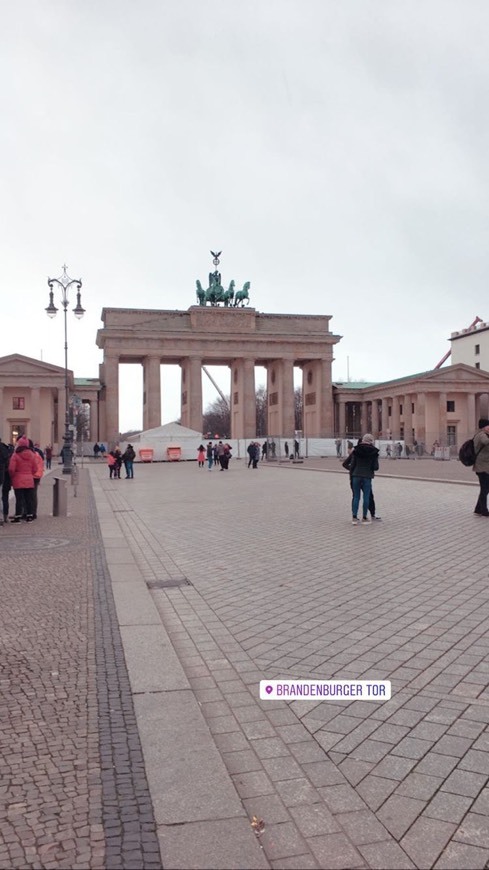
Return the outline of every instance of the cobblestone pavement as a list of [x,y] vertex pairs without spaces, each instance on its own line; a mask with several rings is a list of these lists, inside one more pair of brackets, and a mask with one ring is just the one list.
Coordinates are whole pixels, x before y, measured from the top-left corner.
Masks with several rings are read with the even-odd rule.
[[48,513],[52,500],[52,477],[46,477],[40,488],[39,517],[35,524],[5,525],[0,531],[0,868],[158,868],[161,864],[153,814],[118,627],[93,502],[90,509],[87,475],[76,493],[70,488],[70,517],[53,519]]
[[[92,471],[102,512],[113,511],[128,552],[150,593],[246,814],[264,819],[265,831],[255,840],[271,868],[487,867],[489,859],[489,598],[486,521],[473,515],[476,492],[469,472],[467,486],[376,476],[375,495],[384,522],[352,528],[347,474],[304,473],[305,466],[294,466],[294,472],[275,466],[247,470],[245,462],[233,461],[229,472],[199,470],[194,463],[137,466],[135,481],[108,481],[105,468]],[[393,700],[379,705],[365,701],[311,702],[259,701],[258,679],[278,676],[391,679]],[[204,842],[201,827],[187,823],[177,831],[156,817],[165,866],[210,867],[211,859],[203,847],[190,864],[189,849]],[[221,836],[228,844],[227,866],[248,866],[229,843],[227,826],[221,817]],[[452,466],[428,461],[397,464],[405,467]]]
[[[489,866],[489,599],[486,520],[472,515],[476,494],[471,474],[457,463],[383,462],[381,472],[403,467],[427,468],[422,480],[377,476],[374,491],[383,523],[351,527],[348,477],[334,460],[318,461],[319,474],[308,463],[290,468],[271,464],[254,471],[235,459],[227,473],[197,469],[196,463],[136,465],[134,481],[111,481],[103,464],[89,468],[93,497],[83,481],[76,500],[70,490],[69,518],[48,517],[49,479],[42,483],[40,519],[34,524],[0,528],[1,585],[0,866],[14,867],[305,868],[472,868]],[[259,701],[258,680],[277,676],[391,679],[393,700],[384,703]],[[429,481],[431,466],[461,470],[469,485]],[[250,823],[254,815],[264,821],[264,831],[256,837]]]

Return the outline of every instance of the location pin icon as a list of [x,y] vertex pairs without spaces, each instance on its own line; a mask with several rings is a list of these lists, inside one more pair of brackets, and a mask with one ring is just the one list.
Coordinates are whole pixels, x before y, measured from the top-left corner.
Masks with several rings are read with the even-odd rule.
[[273,686],[270,685],[266,687],[266,690],[267,694],[271,694],[273,691]]

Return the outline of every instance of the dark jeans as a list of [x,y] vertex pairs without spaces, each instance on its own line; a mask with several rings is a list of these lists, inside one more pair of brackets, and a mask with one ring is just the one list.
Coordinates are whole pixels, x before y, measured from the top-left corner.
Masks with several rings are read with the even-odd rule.
[[[370,494],[368,510],[373,518],[376,514],[376,508],[373,491],[372,487],[371,486]],[[352,477],[350,474],[350,486],[353,494],[353,488]]]
[[34,518],[37,518],[38,500],[38,490],[40,483],[40,479],[34,479],[33,503],[33,514]]
[[360,500],[360,493],[363,492],[363,517],[366,518],[368,511],[372,482],[371,478],[352,476],[352,488],[353,492],[352,505],[352,516],[357,517]]
[[487,499],[489,492],[489,473],[485,472],[477,472],[477,476],[479,480],[480,490],[478,500],[474,512],[480,514],[487,514],[488,510],[487,503]]
[[2,486],[2,499],[3,515],[4,517],[8,516],[9,508],[9,494],[11,487],[10,481],[9,477],[6,481],[5,479]]
[[133,461],[131,460],[126,460],[125,463],[124,461],[127,478],[131,479],[134,477],[133,470]]
[[24,516],[34,516],[34,495],[35,491],[33,487],[32,489],[14,489],[16,499],[15,512],[15,518],[21,518]]

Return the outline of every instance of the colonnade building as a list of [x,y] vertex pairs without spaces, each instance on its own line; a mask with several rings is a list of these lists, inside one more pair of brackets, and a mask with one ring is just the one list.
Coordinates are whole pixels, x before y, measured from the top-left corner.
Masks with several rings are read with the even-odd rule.
[[[484,359],[483,342],[489,339],[489,324],[480,324],[474,337],[469,330],[451,335],[453,340],[467,339],[465,361],[456,360],[453,365],[380,383],[332,383],[333,348],[341,337],[329,331],[330,316],[263,314],[252,308],[230,308],[191,306],[187,311],[104,308],[96,343],[104,354],[98,378],[76,378],[68,371],[69,393],[89,411],[88,438],[111,445],[119,440],[120,364],[140,365],[143,373],[142,417],[144,430],[160,426],[162,417],[161,364],[178,364],[181,371],[181,424],[200,432],[202,428],[202,368],[209,364],[229,367],[231,411],[231,438],[251,438],[256,437],[255,365],[266,369],[268,406],[267,417],[268,436],[290,438],[295,434],[294,403],[294,368],[301,368],[303,405],[302,438],[354,438],[369,430],[377,438],[423,443],[429,449],[436,440],[442,446],[458,446],[475,432],[479,416],[488,416],[489,372],[480,367],[480,359]],[[43,445],[53,444],[55,450],[61,446],[65,416],[65,369],[18,354],[0,357],[0,437],[8,443],[24,432]]]

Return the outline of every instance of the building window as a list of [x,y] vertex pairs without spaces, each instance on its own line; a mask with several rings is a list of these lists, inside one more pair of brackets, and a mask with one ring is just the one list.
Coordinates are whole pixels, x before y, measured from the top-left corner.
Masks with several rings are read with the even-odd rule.
[[391,417],[391,413],[392,411],[391,406],[388,406],[388,416]]
[[13,397],[12,401],[13,405],[12,403],[13,410],[25,410],[25,398],[23,397]]
[[415,406],[413,402],[411,405],[411,410],[414,415],[415,410]]
[[402,416],[403,412],[403,406],[404,405],[400,404],[399,408],[399,412]]
[[448,425],[447,428],[447,444],[449,447],[457,445],[456,432],[457,428],[456,425]]
[[481,345],[477,344],[475,346],[475,355],[479,355],[480,353],[480,346]]
[[480,369],[480,363],[478,362],[475,363],[475,368],[478,369]]
[[449,400],[446,404],[446,408],[447,412],[454,412],[455,410],[455,401]]

